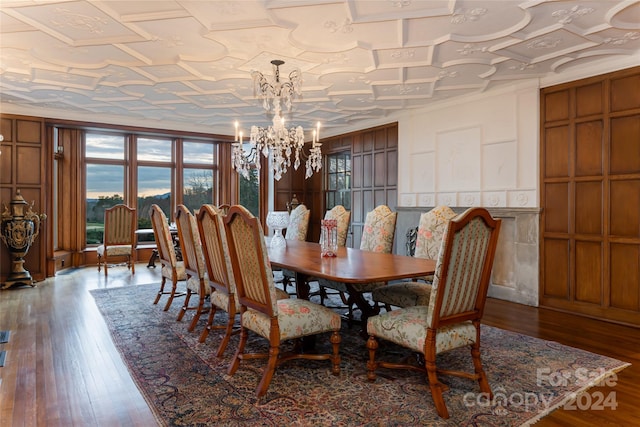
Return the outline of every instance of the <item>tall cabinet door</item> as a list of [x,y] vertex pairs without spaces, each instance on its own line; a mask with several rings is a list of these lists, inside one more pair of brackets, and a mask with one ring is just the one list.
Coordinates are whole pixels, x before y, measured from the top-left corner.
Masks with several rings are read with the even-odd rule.
[[640,90],[640,67],[543,89],[541,93],[541,191],[542,219],[540,305],[613,321],[640,326]]

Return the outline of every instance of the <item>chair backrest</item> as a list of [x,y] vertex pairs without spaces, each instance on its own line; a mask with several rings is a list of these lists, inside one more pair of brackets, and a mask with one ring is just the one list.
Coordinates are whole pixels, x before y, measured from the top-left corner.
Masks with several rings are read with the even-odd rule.
[[178,234],[185,270],[190,277],[204,278],[205,270],[206,270],[197,223],[195,217],[185,205],[178,205],[176,213],[176,223],[178,230]]
[[336,205],[330,210],[325,213],[324,219],[328,220],[332,220],[332,219],[337,221],[337,234],[338,246],[342,247],[346,246],[349,225],[350,219],[350,211],[348,211],[341,205]]
[[374,252],[391,253],[393,246],[397,213],[390,210],[389,206],[383,205],[379,205],[372,211],[367,213],[362,234],[360,249]]
[[300,204],[290,212],[289,224],[286,230],[286,234],[285,236],[287,240],[294,240],[305,241],[307,236],[310,215],[310,211],[304,204]]
[[203,251],[206,268],[210,285],[218,291],[222,291],[228,294],[235,293],[235,281],[233,273],[227,238],[223,220],[224,212],[220,209],[212,205],[203,205],[200,209],[197,218],[198,227]]
[[128,245],[135,246],[136,212],[136,208],[131,208],[123,204],[119,204],[105,210],[104,217],[104,236],[103,243],[105,247],[117,245]]
[[238,205],[234,205],[230,209],[225,219],[225,226],[229,242],[229,246],[236,285],[236,294],[239,301],[242,306],[241,311],[247,307],[273,317],[277,316],[277,302],[275,285],[265,242],[264,233],[259,221],[245,207]]
[[433,259],[437,259],[441,244],[448,222],[457,215],[450,207],[443,205],[436,207],[420,216],[414,256],[420,258]]
[[431,296],[429,302],[427,319],[429,328],[437,328],[450,324],[465,321],[479,321],[482,316],[487,295],[500,228],[501,220],[492,218],[485,208],[470,208],[457,217],[449,221],[437,260]]
[[158,257],[161,263],[175,269],[177,263],[177,259],[173,242],[166,215],[156,203],[151,206],[150,217],[156,241],[156,245],[158,253]]

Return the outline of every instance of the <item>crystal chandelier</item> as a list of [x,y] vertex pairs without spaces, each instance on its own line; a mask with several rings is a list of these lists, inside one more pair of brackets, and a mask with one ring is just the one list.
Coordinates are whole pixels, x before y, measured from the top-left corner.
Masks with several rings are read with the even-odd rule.
[[306,158],[306,171],[305,178],[308,178],[320,170],[322,163],[321,143],[319,143],[319,122],[313,131],[311,147],[308,156],[304,152],[304,131],[301,126],[286,128],[282,112],[283,102],[288,112],[292,109],[292,101],[296,95],[301,95],[301,88],[302,80],[300,70],[296,69],[289,74],[289,81],[280,82],[279,66],[285,63],[281,60],[272,60],[274,73],[273,77],[266,76],[256,70],[251,73],[254,83],[254,88],[258,97],[263,100],[263,107],[267,112],[273,111],[272,125],[267,128],[252,125],[249,140],[250,149],[246,152],[243,143],[243,132],[238,130],[239,124],[235,121],[235,140],[232,151],[232,159],[233,167],[243,176],[248,179],[250,169],[254,166],[260,168],[259,153],[270,159],[270,165],[275,180],[280,180],[292,164],[293,154],[293,167],[297,170],[301,162],[301,157]]

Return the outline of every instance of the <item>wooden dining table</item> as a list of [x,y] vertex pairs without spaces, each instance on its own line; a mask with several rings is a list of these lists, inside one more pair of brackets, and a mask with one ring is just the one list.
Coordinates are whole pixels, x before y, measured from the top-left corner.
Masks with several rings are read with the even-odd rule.
[[425,276],[435,273],[436,260],[417,258],[408,256],[384,253],[379,253],[344,247],[339,248],[336,257],[321,257],[321,247],[319,243],[287,240],[287,246],[283,248],[270,248],[267,244],[269,257],[272,266],[287,269],[295,272],[297,298],[309,299],[309,278],[322,278],[344,283],[353,301],[361,311],[363,323],[366,327],[366,318],[375,314],[375,310],[367,301],[362,294],[353,288],[353,284],[376,282],[387,282],[395,280]]

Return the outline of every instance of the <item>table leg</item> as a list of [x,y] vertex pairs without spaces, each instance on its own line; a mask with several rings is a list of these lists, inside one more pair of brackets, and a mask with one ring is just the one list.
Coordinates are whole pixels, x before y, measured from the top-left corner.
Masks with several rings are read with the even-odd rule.
[[296,290],[297,297],[301,299],[309,300],[310,288],[308,281],[309,277],[305,274],[297,272],[295,272]]
[[361,334],[365,339],[368,338],[367,327],[367,318],[378,314],[379,310],[377,307],[372,307],[369,303],[364,297],[362,293],[354,290],[352,284],[346,283],[347,288],[349,296],[349,303],[353,303],[360,309],[361,313]]

